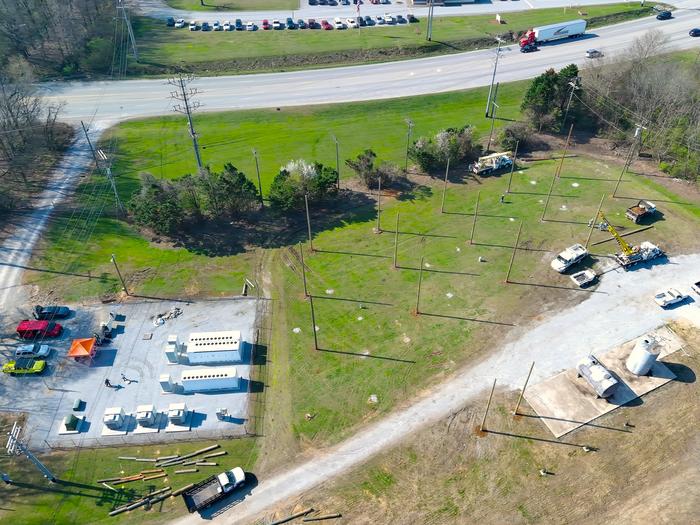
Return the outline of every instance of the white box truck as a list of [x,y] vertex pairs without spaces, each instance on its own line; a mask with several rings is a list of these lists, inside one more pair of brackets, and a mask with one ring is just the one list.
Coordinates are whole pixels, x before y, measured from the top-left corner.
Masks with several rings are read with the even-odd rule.
[[527,31],[524,36],[520,39],[520,48],[530,45],[539,45],[539,44],[562,39],[580,37],[585,33],[587,24],[586,20],[581,19],[543,26],[535,27]]

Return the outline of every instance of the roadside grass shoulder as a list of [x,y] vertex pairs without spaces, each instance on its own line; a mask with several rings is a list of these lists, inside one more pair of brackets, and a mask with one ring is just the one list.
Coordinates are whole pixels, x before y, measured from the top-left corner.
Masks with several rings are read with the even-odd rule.
[[[186,63],[189,71],[206,75],[233,73],[288,70],[397,60],[422,56],[451,53],[491,47],[496,35],[511,41],[520,33],[533,26],[564,21],[581,17],[576,10],[565,8],[552,8],[514,12],[504,15],[505,24],[497,24],[492,15],[482,15],[455,17],[438,17],[433,20],[433,41],[427,42],[425,38],[426,24],[424,19],[418,23],[387,27],[373,27],[342,31],[302,30],[290,31],[222,32],[191,32],[186,29],[167,28],[161,21],[139,17],[134,19],[141,63],[129,65],[134,74],[167,74]],[[628,3],[616,3],[596,6],[587,6],[585,12],[591,28],[647,16],[652,13],[651,8]]]
[[192,11],[222,11],[255,10],[268,10],[297,9],[299,6],[299,0],[206,0],[203,6],[201,0],[165,0],[166,4],[173,8]]

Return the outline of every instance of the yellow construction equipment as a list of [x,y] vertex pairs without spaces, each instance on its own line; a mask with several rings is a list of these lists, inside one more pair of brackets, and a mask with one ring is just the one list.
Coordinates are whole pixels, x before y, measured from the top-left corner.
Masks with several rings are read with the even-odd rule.
[[[602,212],[599,213],[594,222],[600,221],[600,229],[605,229],[613,236],[620,248],[621,253],[613,254],[618,263],[626,270],[639,263],[652,260],[665,254],[658,246],[644,240],[639,246],[630,246],[615,229]],[[590,227],[596,227],[592,223]]]
[[628,256],[634,253],[633,249],[619,234],[616,230],[611,223],[601,211],[598,215],[597,219],[599,219],[604,224],[608,232],[614,237],[620,248],[623,254]]

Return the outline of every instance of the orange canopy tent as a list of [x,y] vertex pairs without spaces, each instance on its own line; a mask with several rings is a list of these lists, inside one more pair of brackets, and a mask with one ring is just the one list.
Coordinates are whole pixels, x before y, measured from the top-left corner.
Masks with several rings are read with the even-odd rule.
[[77,358],[89,357],[91,358],[95,355],[96,349],[96,339],[94,338],[73,339],[70,349],[67,355],[68,357]]

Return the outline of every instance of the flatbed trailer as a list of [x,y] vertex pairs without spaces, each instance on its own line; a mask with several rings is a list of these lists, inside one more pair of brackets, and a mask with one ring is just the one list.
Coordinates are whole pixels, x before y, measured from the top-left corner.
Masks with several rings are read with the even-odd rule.
[[207,508],[217,501],[221,500],[238,487],[244,484],[245,480],[245,473],[239,466],[229,471],[218,474],[205,479],[195,484],[194,486],[183,492],[182,496],[187,508],[190,513]]

